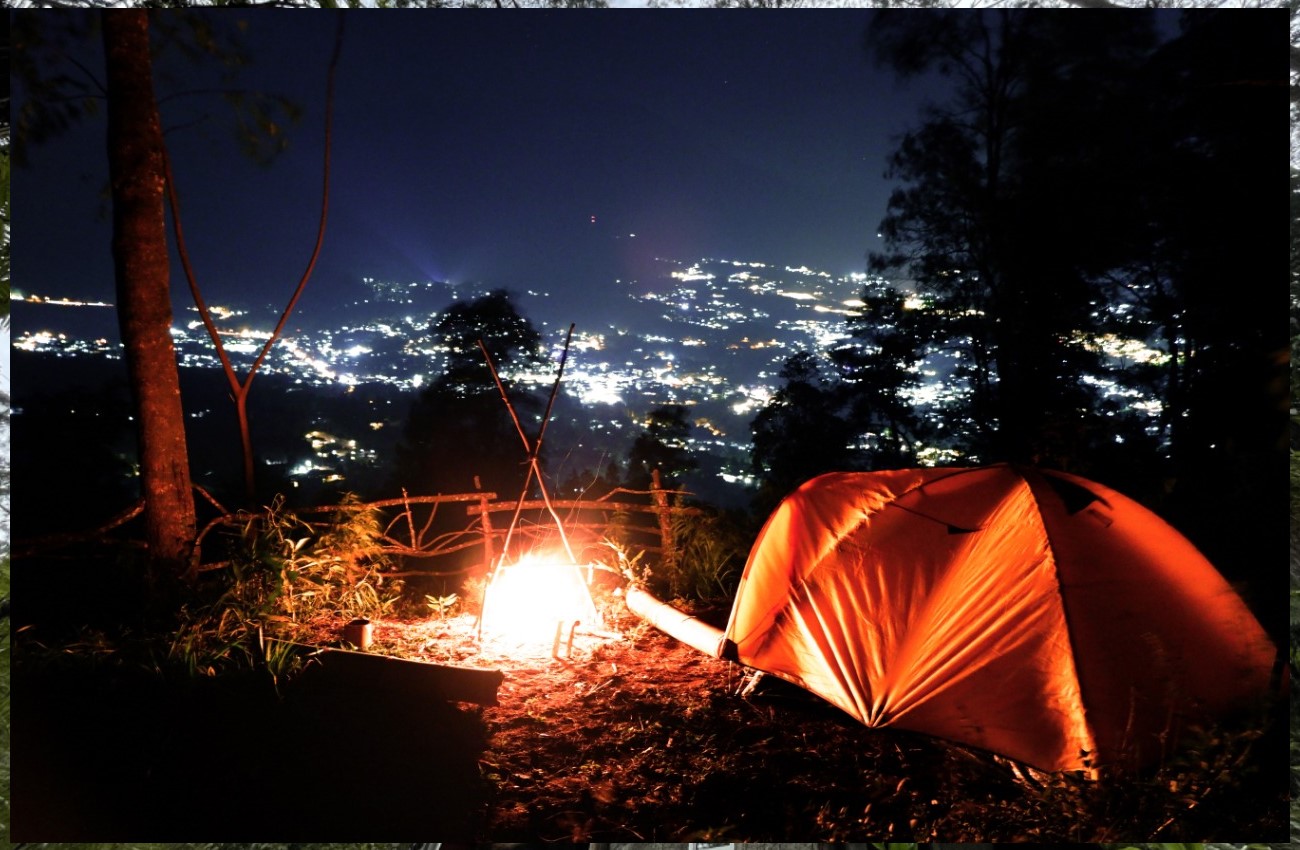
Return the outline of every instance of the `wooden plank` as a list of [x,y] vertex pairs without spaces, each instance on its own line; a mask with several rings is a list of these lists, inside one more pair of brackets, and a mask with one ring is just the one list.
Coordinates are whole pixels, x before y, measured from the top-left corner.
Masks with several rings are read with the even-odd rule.
[[489,706],[498,705],[497,693],[504,677],[502,671],[450,666],[392,657],[363,652],[325,647],[311,654],[309,666],[299,677],[302,686],[367,691],[375,705],[382,705],[385,700],[457,701]]

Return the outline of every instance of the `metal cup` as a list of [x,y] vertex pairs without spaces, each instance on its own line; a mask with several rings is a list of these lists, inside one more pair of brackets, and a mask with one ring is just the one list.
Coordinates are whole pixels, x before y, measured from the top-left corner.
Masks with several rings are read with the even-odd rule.
[[368,650],[372,642],[372,623],[366,618],[357,618],[346,624],[343,630],[343,637],[344,641],[353,645],[363,651]]

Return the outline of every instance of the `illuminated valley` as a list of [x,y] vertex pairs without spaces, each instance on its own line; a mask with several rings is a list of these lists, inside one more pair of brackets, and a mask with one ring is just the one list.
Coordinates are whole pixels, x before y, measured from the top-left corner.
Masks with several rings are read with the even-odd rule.
[[[539,391],[549,389],[570,320],[576,324],[553,432],[570,467],[599,466],[624,454],[652,409],[666,404],[683,406],[692,431],[684,447],[700,467],[691,486],[712,496],[731,490],[733,498],[753,481],[749,459],[751,421],[781,386],[780,372],[787,358],[802,351],[824,354],[849,340],[845,319],[857,313],[866,274],[835,275],[807,267],[728,259],[701,259],[690,262],[658,259],[650,276],[610,282],[617,298],[606,316],[565,316],[559,300],[543,292],[512,293],[512,298],[543,335],[551,361],[537,371],[508,375],[518,384]],[[320,421],[293,446],[278,446],[267,455],[296,479],[327,483],[343,481],[359,467],[378,466],[404,424],[409,399],[441,373],[447,357],[429,328],[436,314],[454,300],[474,298],[488,287],[431,281],[401,282],[364,277],[358,283],[360,299],[316,316],[309,301],[268,354],[260,371],[301,387],[365,395],[365,423]],[[16,294],[16,351],[62,357],[121,358],[110,304],[61,298],[52,293]],[[236,371],[242,375],[270,338],[276,316],[229,305],[211,308]],[[920,381],[909,397],[919,409],[937,407],[963,390],[949,379],[961,355],[935,351],[918,366]],[[178,307],[173,336],[182,367],[219,370],[220,362],[194,307]],[[1148,358],[1159,355],[1134,340],[1106,339],[1079,343],[1100,346],[1115,357]],[[96,314],[98,333],[80,334],[61,328],[69,311]],[[949,462],[958,458],[942,446],[922,446],[917,454],[925,463]],[[1136,398],[1129,403],[1159,413],[1150,400]],[[906,302],[909,309],[927,309],[915,295]],[[213,412],[201,407],[188,415],[199,419]]]

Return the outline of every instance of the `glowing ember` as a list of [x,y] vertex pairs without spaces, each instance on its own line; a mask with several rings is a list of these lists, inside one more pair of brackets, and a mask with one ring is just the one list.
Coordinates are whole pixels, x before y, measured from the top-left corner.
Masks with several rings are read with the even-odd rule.
[[499,568],[485,591],[481,628],[484,639],[551,651],[559,628],[567,628],[577,621],[587,627],[598,627],[598,615],[579,568],[571,564],[526,557],[516,564]]

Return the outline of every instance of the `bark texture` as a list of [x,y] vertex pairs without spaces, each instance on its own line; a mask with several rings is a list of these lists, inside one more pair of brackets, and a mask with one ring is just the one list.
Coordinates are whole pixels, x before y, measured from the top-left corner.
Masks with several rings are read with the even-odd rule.
[[153,89],[149,47],[149,13],[139,10],[116,10],[103,13],[103,33],[106,61],[108,97],[107,143],[113,204],[112,250],[114,261],[118,318],[135,402],[141,485],[145,501],[146,536],[155,570],[177,575],[186,570],[196,531],[177,363],[170,331],[172,320],[163,202],[165,185],[161,125]]

